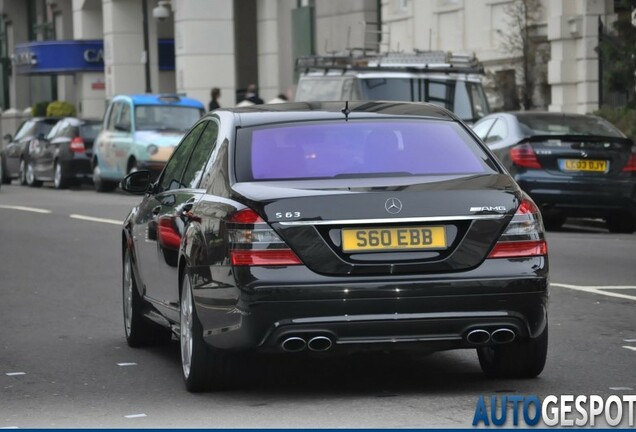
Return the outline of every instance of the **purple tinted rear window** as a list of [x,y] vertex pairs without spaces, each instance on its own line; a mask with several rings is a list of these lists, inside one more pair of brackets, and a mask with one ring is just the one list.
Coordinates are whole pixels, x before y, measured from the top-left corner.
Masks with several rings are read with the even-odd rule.
[[238,156],[240,165],[250,167],[249,172],[245,168],[236,170],[240,181],[352,177],[458,174],[494,172],[485,162],[488,158],[478,144],[457,124],[448,121],[408,120],[404,121],[369,121],[329,122],[298,125],[279,125],[272,127],[253,129],[246,135],[240,135]]

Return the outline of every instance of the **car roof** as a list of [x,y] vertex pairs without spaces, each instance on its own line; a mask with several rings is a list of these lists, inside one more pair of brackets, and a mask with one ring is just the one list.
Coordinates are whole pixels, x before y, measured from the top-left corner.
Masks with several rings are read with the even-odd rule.
[[136,105],[162,105],[179,106],[192,107],[204,109],[203,103],[195,99],[173,94],[133,94],[131,95],[118,95],[112,100],[127,100]]
[[418,103],[383,101],[355,101],[349,102],[339,101],[337,102],[294,102],[286,103],[253,105],[244,107],[224,108],[218,109],[208,114],[210,116],[220,112],[229,112],[235,114],[237,125],[245,127],[267,123],[302,121],[345,119],[344,109],[348,106],[349,112],[347,119],[392,118],[398,117],[409,118],[428,118],[452,121],[458,121],[457,117],[447,110],[436,105],[425,103]]

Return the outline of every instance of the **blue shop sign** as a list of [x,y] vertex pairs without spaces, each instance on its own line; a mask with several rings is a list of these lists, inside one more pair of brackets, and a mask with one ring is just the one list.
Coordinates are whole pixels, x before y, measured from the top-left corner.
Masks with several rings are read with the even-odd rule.
[[[104,72],[104,49],[102,40],[66,40],[64,41],[42,41],[16,44],[14,53],[11,59],[14,70],[19,74],[71,74],[77,72]],[[159,39],[158,44],[159,70],[175,70],[174,47],[174,39]]]

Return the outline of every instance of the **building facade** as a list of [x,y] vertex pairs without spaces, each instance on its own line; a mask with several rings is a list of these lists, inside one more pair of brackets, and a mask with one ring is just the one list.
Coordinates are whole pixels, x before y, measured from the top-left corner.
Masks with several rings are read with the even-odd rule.
[[[294,61],[299,55],[340,53],[349,50],[411,51],[415,50],[474,51],[487,69],[491,102],[498,108],[548,108],[553,111],[590,112],[599,107],[599,61],[597,50],[600,22],[607,27],[614,18],[614,0],[206,0],[0,0],[1,19],[0,30],[2,65],[0,72],[0,104],[4,110],[11,108],[22,110],[38,102],[59,99],[74,103],[82,116],[100,117],[108,99],[119,93],[182,93],[208,103],[212,86],[221,88],[221,106],[234,106],[250,83],[258,84],[261,98],[268,100],[282,93],[292,96],[296,79]],[[526,36],[525,45],[519,46],[519,34]],[[519,22],[520,4],[524,19]]]

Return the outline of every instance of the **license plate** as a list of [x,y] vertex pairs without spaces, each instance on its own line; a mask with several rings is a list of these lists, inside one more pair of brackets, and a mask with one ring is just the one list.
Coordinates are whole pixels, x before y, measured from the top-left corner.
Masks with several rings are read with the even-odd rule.
[[343,251],[348,252],[402,250],[443,249],[447,248],[446,239],[446,231],[444,226],[417,226],[415,227],[383,228],[347,229],[342,229],[342,236]]
[[561,159],[560,162],[560,167],[562,171],[577,172],[599,172],[604,173],[608,171],[608,161],[604,160],[597,160],[565,159]]

